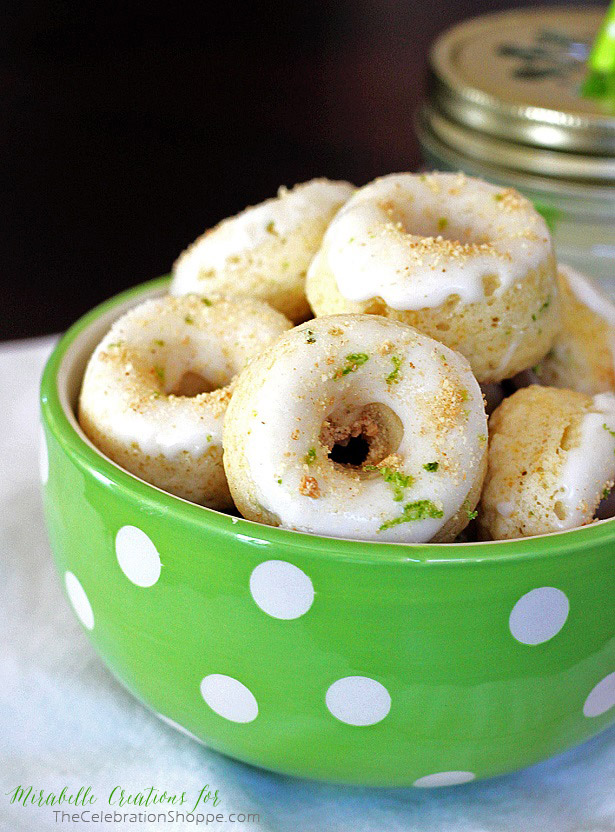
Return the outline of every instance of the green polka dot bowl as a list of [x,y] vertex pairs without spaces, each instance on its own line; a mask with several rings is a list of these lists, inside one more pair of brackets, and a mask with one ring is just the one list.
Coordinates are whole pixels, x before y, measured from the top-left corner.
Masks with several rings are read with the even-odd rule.
[[68,331],[49,360],[42,381],[41,473],[50,542],[68,601],[104,662],[131,692],[165,720],[214,749],[248,763],[287,774],[353,784],[430,787],[458,784],[519,769],[581,743],[615,720],[615,521],[608,520],[571,532],[514,541],[468,544],[404,545],[329,539],[261,525],[194,505],[163,492],[128,474],[99,453],[81,433],[74,414],[87,357],[113,321],[130,306],[166,290],[166,281],[157,280],[120,295],[89,313]]

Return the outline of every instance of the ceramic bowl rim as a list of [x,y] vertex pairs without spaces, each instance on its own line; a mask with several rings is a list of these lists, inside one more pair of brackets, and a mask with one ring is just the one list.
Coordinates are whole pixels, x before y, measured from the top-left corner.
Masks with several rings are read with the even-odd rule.
[[71,409],[60,394],[59,379],[72,343],[104,314],[123,304],[138,300],[142,295],[159,291],[169,284],[170,277],[166,275],[131,287],[98,305],[77,320],[59,340],[47,362],[42,375],[40,398],[42,419],[55,439],[69,456],[84,472],[111,487],[129,494],[130,498],[159,512],[171,513],[180,522],[184,520],[222,534],[238,538],[243,542],[263,546],[277,544],[290,550],[298,549],[316,558],[333,558],[376,565],[408,563],[433,566],[478,563],[501,563],[513,560],[535,560],[545,557],[562,557],[564,551],[569,555],[577,555],[587,548],[615,542],[615,518],[599,521],[585,527],[543,535],[510,540],[457,543],[395,543],[327,537],[265,525],[201,506],[170,494],[134,476],[102,454],[83,434]]

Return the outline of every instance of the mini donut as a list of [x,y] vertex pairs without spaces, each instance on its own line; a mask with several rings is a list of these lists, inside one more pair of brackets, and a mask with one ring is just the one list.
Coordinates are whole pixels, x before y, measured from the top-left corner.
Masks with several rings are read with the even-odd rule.
[[465,358],[403,323],[372,315],[342,315],[319,318],[292,329],[241,373],[225,419],[224,436],[224,463],[231,492],[240,512],[250,520],[333,537],[381,541],[451,541],[469,523],[480,494],[486,463],[487,427],[481,391]]
[[405,322],[465,355],[480,383],[497,382],[539,362],[549,350],[559,325],[555,263],[548,227],[529,201],[512,189],[502,189],[478,179],[452,173],[413,174],[405,173],[385,176],[356,191],[329,226],[321,248],[310,266],[306,287],[308,299],[316,316],[347,312],[375,313]]
[[87,366],[79,400],[79,421],[84,432],[99,449],[119,465],[148,482],[182,498],[217,509],[231,508],[232,504],[222,465],[222,433],[223,417],[231,396],[234,377],[250,360],[292,325],[286,318],[262,302],[246,299],[238,300],[210,299],[193,295],[179,298],[168,296],[144,302],[119,319],[96,348]]
[[305,294],[305,280],[307,269],[320,244],[327,225],[338,210],[352,195],[354,188],[347,182],[316,179],[289,189],[280,188],[277,196],[221,222],[211,230],[207,231],[185,250],[174,265],[171,293],[175,295],[190,293],[209,294],[217,291],[230,296],[242,294],[264,300],[296,323],[312,316]]
[[559,264],[558,279],[562,310],[562,327],[545,359],[536,370],[541,382],[547,385],[568,388],[592,395],[601,392],[615,391],[615,304],[591,279],[568,266]]
[[615,476],[615,393],[604,393],[593,396],[563,389],[533,385],[519,390],[505,400],[490,418],[490,437],[487,474],[480,507],[479,522],[484,533],[493,539],[506,539],[557,532],[591,523],[601,500],[612,487]]

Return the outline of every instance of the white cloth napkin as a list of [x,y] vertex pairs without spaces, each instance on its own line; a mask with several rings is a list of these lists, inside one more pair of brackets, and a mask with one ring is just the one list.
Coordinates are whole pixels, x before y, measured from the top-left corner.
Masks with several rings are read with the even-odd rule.
[[[344,788],[281,777],[227,759],[165,725],[130,696],[105,669],[67,605],[53,567],[41,513],[37,465],[38,417],[37,390],[41,369],[53,343],[50,338],[0,345],[0,770],[0,829],[4,832],[42,832],[65,829],[138,830],[247,830],[251,832],[398,832],[615,832],[615,729],[611,729],[581,747],[517,774],[458,787],[431,790]],[[88,785],[99,799],[93,810],[98,810],[116,785],[134,793],[152,787],[170,792],[186,792],[195,798],[205,784],[219,792],[220,804],[209,811],[223,814],[225,819],[198,826],[191,822],[55,822],[54,807],[12,805],[7,794],[20,785],[57,793],[65,786],[73,792]],[[259,815],[259,820],[230,822],[231,813]]]

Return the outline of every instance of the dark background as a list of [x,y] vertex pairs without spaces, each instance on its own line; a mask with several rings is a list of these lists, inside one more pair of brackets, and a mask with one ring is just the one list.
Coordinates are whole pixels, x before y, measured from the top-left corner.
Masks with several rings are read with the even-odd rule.
[[14,0],[5,10],[0,28],[0,84],[2,179],[0,233],[2,242],[0,339],[62,330],[83,311],[122,288],[168,271],[177,254],[197,235],[223,217],[274,194],[280,184],[290,185],[317,175],[349,179],[360,185],[382,173],[413,168],[420,162],[411,117],[423,93],[427,49],[434,36],[453,23],[479,13],[510,7],[510,0],[353,0],[177,4],[104,0],[76,3],[59,0]]

